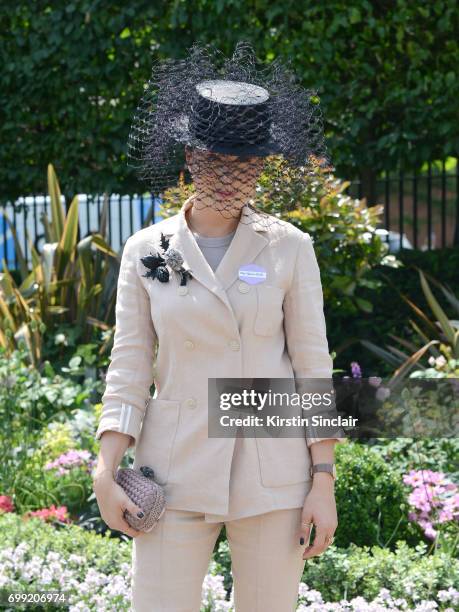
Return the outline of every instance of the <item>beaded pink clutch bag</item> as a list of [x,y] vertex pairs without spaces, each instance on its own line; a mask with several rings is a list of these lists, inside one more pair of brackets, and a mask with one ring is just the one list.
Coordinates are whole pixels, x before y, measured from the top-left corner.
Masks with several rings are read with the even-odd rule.
[[130,526],[141,531],[148,532],[152,530],[156,525],[165,511],[165,497],[163,487],[154,481],[154,470],[147,466],[142,466],[139,471],[131,468],[124,468],[118,469],[116,476],[116,481],[124,490],[130,499],[144,511],[144,517],[140,518],[131,514],[128,510],[124,510],[124,517]]

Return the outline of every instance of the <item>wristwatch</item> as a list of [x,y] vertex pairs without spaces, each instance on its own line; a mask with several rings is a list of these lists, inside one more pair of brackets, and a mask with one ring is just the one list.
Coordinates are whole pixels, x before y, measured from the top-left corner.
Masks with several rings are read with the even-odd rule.
[[333,464],[327,463],[317,463],[319,464],[311,465],[310,468],[310,474],[311,478],[313,477],[314,473],[321,472],[328,472],[332,476],[335,481],[336,479],[336,466],[333,462]]

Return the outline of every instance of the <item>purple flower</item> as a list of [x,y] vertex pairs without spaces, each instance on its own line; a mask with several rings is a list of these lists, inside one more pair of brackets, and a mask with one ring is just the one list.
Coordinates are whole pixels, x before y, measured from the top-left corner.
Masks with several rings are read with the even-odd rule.
[[362,374],[360,366],[357,361],[352,361],[351,364],[351,368],[352,376],[355,378],[361,378],[362,376]]

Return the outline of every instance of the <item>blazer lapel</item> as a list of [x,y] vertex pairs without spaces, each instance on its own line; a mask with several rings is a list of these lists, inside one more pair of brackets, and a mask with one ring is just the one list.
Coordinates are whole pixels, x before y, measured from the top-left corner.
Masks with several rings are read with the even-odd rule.
[[241,217],[232,240],[219,265],[214,272],[208,263],[197,243],[193,234],[186,221],[185,213],[192,205],[193,196],[190,196],[183,204],[178,214],[173,219],[175,223],[170,223],[163,233],[170,236],[170,247],[178,249],[182,253],[186,265],[190,270],[194,278],[213,292],[232,310],[226,291],[233,282],[238,279],[238,273],[240,265],[252,263],[261,250],[268,244],[269,240],[264,234],[266,230],[257,218],[248,223],[244,222],[249,216],[253,217],[253,212],[248,213],[247,204],[243,207]]
[[229,288],[231,284],[239,278],[239,269],[241,265],[252,263],[257,256],[269,242],[266,233],[266,229],[256,220],[246,221],[248,217],[247,206],[244,206],[239,224],[228,248],[215,272],[215,274],[219,280],[222,287],[225,291]]

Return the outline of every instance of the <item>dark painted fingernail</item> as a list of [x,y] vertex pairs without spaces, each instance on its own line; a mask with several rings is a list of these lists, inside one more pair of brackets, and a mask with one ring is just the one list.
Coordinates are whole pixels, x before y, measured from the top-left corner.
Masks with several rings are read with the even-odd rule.
[[142,518],[144,517],[144,513],[142,512],[138,512],[137,514],[138,518]]
[[301,537],[300,540],[300,545],[303,545],[304,543],[304,537]]

